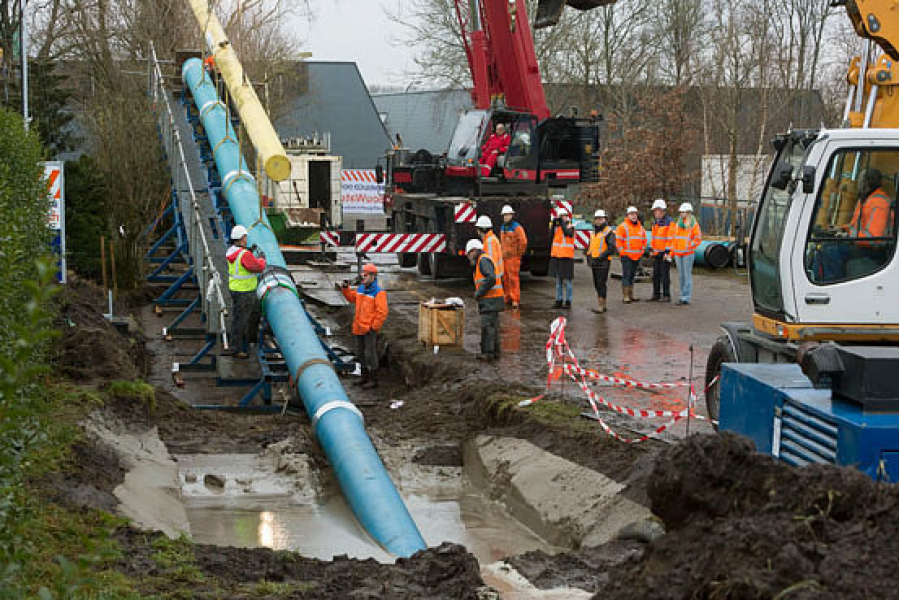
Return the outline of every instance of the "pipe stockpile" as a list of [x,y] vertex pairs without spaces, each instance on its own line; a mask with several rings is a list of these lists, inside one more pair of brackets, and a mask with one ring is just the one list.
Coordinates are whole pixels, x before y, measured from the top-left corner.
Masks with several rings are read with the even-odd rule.
[[190,4],[205,39],[209,52],[214,58],[216,67],[222,76],[240,115],[244,126],[268,176],[275,181],[283,181],[290,176],[291,166],[284,149],[253,87],[246,77],[242,66],[208,0],[190,0]]
[[257,186],[239,152],[236,136],[227,118],[225,107],[219,99],[214,85],[206,75],[200,59],[189,59],[182,67],[183,78],[191,92],[214,155],[215,165],[222,178],[222,190],[236,222],[249,228],[249,243],[256,244],[265,252],[269,265],[260,278],[257,294],[303,402],[319,441],[334,470],[341,488],[358,520],[374,539],[392,554],[405,557],[425,548],[426,544],[364,429],[362,415],[347,397],[300,302],[294,282],[288,272],[276,238],[264,213],[260,214]]

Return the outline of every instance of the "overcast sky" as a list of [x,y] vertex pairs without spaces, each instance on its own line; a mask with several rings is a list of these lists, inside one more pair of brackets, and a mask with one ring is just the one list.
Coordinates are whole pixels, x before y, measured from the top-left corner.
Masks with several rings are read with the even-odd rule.
[[301,37],[305,51],[313,52],[312,61],[324,61],[328,60],[356,62],[367,85],[384,84],[403,86],[408,82],[404,74],[411,66],[412,51],[397,42],[404,36],[403,26],[388,19],[384,9],[397,10],[400,0],[320,0],[316,3],[316,17],[311,25],[302,27]]

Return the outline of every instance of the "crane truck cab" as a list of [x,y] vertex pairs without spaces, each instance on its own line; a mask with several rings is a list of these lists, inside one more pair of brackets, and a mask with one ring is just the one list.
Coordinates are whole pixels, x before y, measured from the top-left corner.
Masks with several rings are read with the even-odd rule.
[[893,129],[861,129],[797,130],[779,136],[771,143],[777,153],[755,215],[748,250],[750,286],[754,312],[751,323],[723,323],[724,334],[711,349],[706,369],[707,407],[712,419],[719,417],[719,380],[723,363],[741,362],[782,363],[799,362],[801,366],[816,346],[826,343],[896,347],[899,343],[899,264],[896,254],[897,238],[896,197],[899,186],[899,135]]

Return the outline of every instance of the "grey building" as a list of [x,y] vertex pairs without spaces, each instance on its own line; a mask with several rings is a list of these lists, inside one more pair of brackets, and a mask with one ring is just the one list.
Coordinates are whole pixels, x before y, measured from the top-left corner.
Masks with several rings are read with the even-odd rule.
[[391,141],[356,64],[351,62],[303,62],[296,65],[296,77],[291,77],[287,89],[277,91],[278,100],[272,111],[274,127],[281,138],[308,137],[330,133],[332,153],[343,157],[343,169],[370,169],[383,159]]
[[434,154],[440,154],[446,151],[460,114],[472,108],[471,96],[467,90],[449,89],[447,90],[403,92],[373,95],[373,100],[384,123],[393,140],[399,133],[405,147],[414,151],[423,148]]

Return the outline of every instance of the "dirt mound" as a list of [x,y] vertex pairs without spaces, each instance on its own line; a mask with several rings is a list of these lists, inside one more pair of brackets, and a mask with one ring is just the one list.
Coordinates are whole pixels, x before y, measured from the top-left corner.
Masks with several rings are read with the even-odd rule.
[[597,548],[589,548],[573,552],[550,555],[542,551],[531,551],[506,560],[535,586],[542,589],[550,589],[560,587],[571,587],[589,591],[599,590],[609,579],[608,573],[611,568],[619,565],[625,561],[640,555],[644,546],[640,542],[616,540]]
[[[55,325],[62,335],[57,345],[57,360],[59,372],[77,382],[87,383],[103,380],[119,379],[130,380],[142,377],[146,372],[148,364],[142,337],[136,333],[122,334],[102,316],[108,309],[105,292],[98,286],[89,281],[73,275],[60,293],[60,311]],[[125,304],[116,305],[117,314],[124,314]]]
[[155,388],[155,399],[151,404],[133,399],[113,396],[107,402],[105,409],[130,426],[142,431],[154,426],[158,427],[159,435],[171,454],[250,453],[260,452],[269,445],[290,438],[290,452],[307,454],[317,459],[321,457],[321,450],[313,438],[309,425],[291,414],[283,417],[279,414],[244,414],[194,409],[160,388]]
[[[382,565],[371,559],[359,560],[338,556],[332,561],[322,561],[287,552],[278,552],[267,549],[243,549],[202,545],[193,546],[194,563],[209,581],[215,581],[217,589],[194,588],[190,590],[193,598],[202,599],[231,600],[260,597],[244,587],[263,580],[276,583],[296,584],[297,588],[278,594],[279,598],[428,599],[474,599],[478,597],[478,589],[484,586],[476,559],[460,545],[445,543],[440,546],[419,552],[408,559],[398,559],[394,565]],[[152,541],[156,536],[124,528],[118,531],[117,538],[124,551],[118,566],[125,573],[139,578],[151,574],[157,584],[169,579],[177,585],[174,567],[171,578],[152,556],[154,550]],[[164,591],[155,586],[149,592]]]
[[875,483],[854,469],[825,466],[791,468],[766,455],[757,454],[749,440],[727,433],[719,435],[695,436],[663,452],[657,461],[648,490],[653,511],[663,519],[669,533],[648,546],[644,556],[612,570],[609,584],[595,598],[791,598],[899,598],[895,583],[896,556],[899,551],[899,486]]

